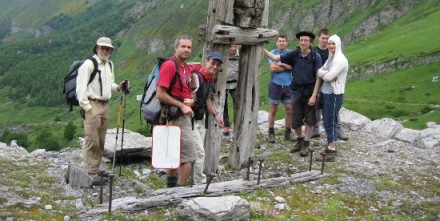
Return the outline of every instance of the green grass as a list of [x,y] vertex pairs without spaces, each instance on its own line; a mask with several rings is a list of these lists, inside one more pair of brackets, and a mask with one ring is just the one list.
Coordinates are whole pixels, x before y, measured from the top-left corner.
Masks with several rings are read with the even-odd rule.
[[420,129],[426,128],[426,122],[431,121],[440,123],[440,110],[438,106],[440,101],[440,82],[432,82],[433,76],[439,76],[440,64],[437,63],[398,71],[391,74],[377,75],[358,81],[349,82],[346,87],[344,106],[349,109],[365,115],[374,120],[379,118],[388,117],[396,119],[404,122],[405,127]]
[[380,63],[398,58],[408,60],[422,56],[427,56],[440,51],[440,46],[438,38],[425,38],[425,36],[434,36],[440,33],[440,27],[437,23],[440,13],[439,6],[437,1],[427,1],[425,3],[418,5],[409,13],[397,21],[376,34],[364,37],[353,43],[347,45],[344,51],[349,61],[351,67],[364,64],[370,65],[374,63]]

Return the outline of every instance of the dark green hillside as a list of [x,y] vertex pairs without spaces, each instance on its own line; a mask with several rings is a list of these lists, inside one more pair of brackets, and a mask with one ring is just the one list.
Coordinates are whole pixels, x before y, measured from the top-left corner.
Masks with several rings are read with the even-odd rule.
[[[93,44],[98,37],[103,35],[111,37],[117,47],[112,57],[115,64],[116,80],[129,79],[133,87],[127,101],[127,117],[126,128],[133,130],[145,130],[145,126],[140,124],[138,107],[140,103],[135,100],[135,96],[142,93],[145,78],[151,69],[156,57],[172,56],[174,39],[181,34],[189,34],[194,40],[194,44],[192,60],[198,60],[203,44],[198,41],[198,26],[206,23],[208,1],[186,0],[137,1],[133,0],[95,0],[91,1],[77,0],[73,1],[21,0],[10,1],[0,0],[0,99],[0,127],[47,122],[58,122],[65,123],[72,120],[80,127],[77,109],[69,114],[62,92],[63,78],[72,62],[90,56]],[[349,59],[352,77],[377,65],[390,62],[394,64],[416,61],[438,55],[440,46],[434,36],[440,31],[436,22],[440,17],[439,2],[432,0],[408,1],[403,2],[395,0],[379,1],[368,0],[349,4],[341,0],[328,2],[316,1],[295,1],[271,0],[270,6],[269,26],[288,36],[290,40],[290,48],[296,47],[298,41],[292,36],[303,27],[316,32],[322,27],[329,27],[332,33],[338,33],[344,40],[346,54]],[[357,89],[365,86],[382,87],[374,75],[366,80],[347,84],[346,107],[362,113],[373,119],[384,117],[391,117],[404,121],[406,126],[422,128],[427,120],[439,121],[438,109],[432,101],[440,100],[438,93],[419,97],[422,101],[416,102],[426,104],[415,110],[407,111],[406,105],[413,105],[414,99],[407,98],[403,101],[399,96],[388,98],[399,103],[393,108],[384,108],[383,103],[377,102],[373,104],[362,102],[375,91],[371,90],[366,93],[358,93]],[[387,7],[398,11],[410,6],[410,10],[401,17],[387,25],[379,26],[378,32],[367,36],[355,37],[354,33],[365,21]],[[393,76],[397,79],[410,78],[414,70],[432,71],[427,74],[434,76],[439,66],[422,67],[424,62],[415,62],[410,69],[401,71],[399,66],[395,64],[393,70],[382,73]],[[266,58],[260,63],[262,70],[260,75],[261,85],[260,105],[262,109],[268,110],[267,99],[267,87],[269,76]],[[391,95],[408,86],[392,84],[388,90],[376,90]],[[117,107],[120,94],[116,94],[111,105],[113,120],[117,113]],[[325,17],[324,13],[329,13],[326,7],[336,7],[331,10],[340,12],[338,16],[330,19]],[[429,85],[424,81],[418,82],[415,87],[421,89],[439,85]],[[274,42],[270,42],[265,48],[275,48]],[[428,110],[432,110],[432,115],[422,114]],[[278,117],[284,115],[280,111]]]

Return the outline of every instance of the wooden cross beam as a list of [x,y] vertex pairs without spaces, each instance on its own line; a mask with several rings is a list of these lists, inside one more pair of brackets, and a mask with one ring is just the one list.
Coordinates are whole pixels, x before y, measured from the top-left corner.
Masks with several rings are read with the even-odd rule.
[[264,43],[268,43],[270,39],[274,38],[278,35],[278,31],[274,30],[260,28],[252,29],[246,29],[234,26],[220,25],[215,25],[210,36],[210,42],[218,44],[228,44],[228,45],[232,43],[240,45],[255,45]]

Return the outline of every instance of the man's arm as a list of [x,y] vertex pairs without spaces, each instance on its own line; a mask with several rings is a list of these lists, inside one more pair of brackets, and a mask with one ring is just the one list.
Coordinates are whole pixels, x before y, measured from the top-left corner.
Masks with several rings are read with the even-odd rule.
[[161,86],[158,86],[157,89],[156,96],[161,102],[166,104],[169,105],[175,106],[180,108],[183,114],[193,116],[194,114],[190,106],[188,106],[181,102],[175,99],[167,93],[168,89]]
[[207,102],[207,109],[210,116],[213,116],[214,120],[217,122],[221,129],[222,128],[224,127],[224,123],[222,118],[220,118],[216,112],[216,110],[214,106],[210,97],[208,97]]
[[270,66],[271,72],[281,72],[291,70],[291,66],[290,65],[279,62],[277,63],[271,63]]
[[279,55],[275,55],[269,51],[263,48],[264,50],[264,52],[265,56],[269,58],[274,61],[280,61],[280,57]]

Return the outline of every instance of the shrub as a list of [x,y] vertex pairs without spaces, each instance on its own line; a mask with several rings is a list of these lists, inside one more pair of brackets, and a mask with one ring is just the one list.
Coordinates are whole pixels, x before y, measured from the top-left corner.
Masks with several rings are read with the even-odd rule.
[[64,129],[64,137],[67,141],[71,141],[75,136],[76,131],[76,127],[73,123],[73,122],[70,121],[66,126]]
[[30,144],[28,137],[28,134],[22,133],[12,133],[7,130],[6,130],[3,135],[4,136],[0,137],[0,141],[9,144],[12,140],[16,140],[18,145],[27,148]]

